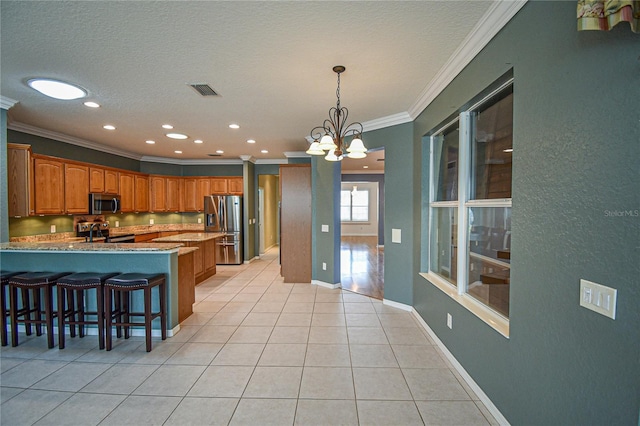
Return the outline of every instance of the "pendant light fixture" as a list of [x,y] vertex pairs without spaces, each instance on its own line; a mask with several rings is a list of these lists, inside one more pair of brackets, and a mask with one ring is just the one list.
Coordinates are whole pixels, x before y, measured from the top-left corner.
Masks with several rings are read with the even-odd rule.
[[[345,126],[349,111],[346,107],[341,107],[340,98],[340,74],[346,70],[346,67],[339,65],[333,67],[333,71],[338,74],[337,81],[337,91],[336,89],[337,102],[336,107],[332,107],[329,111],[329,118],[324,120],[323,124],[312,129],[310,135],[313,141],[306,153],[312,155],[325,155],[325,160],[330,161],[341,161],[345,155],[345,150],[347,157],[356,159],[365,158],[367,149],[364,144],[361,138],[363,131],[362,123],[354,122]],[[350,146],[347,148],[343,138],[349,136],[353,136]]]

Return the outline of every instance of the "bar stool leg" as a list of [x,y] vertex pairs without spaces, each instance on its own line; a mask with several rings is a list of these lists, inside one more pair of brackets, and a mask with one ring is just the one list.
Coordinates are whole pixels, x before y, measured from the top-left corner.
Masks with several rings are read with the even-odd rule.
[[152,348],[152,339],[151,334],[152,330],[151,325],[152,318],[151,311],[151,288],[147,286],[144,289],[144,302],[145,310],[144,314],[145,320],[145,327],[146,347],[146,351],[150,352]]
[[[9,286],[10,298],[10,306],[11,328],[11,343],[12,347],[18,346],[18,335],[17,318],[17,288],[11,285]],[[27,305],[27,309],[29,309],[29,305]],[[31,314],[24,314],[29,315],[29,319]]]
[[[130,316],[129,316],[131,301],[131,292],[127,291],[122,291],[121,293],[122,313],[122,317],[120,318],[120,322],[129,323],[130,321]],[[130,326],[124,325],[124,335],[125,339],[129,339],[130,335]]]
[[2,325],[1,334],[1,346],[7,346],[8,342],[8,333],[7,329],[8,325],[7,316],[8,309],[7,304],[7,299],[5,291],[9,289],[4,288],[9,286],[8,285],[2,285],[0,295],[0,301],[2,312],[2,322],[1,327]]
[[45,320],[47,331],[48,344],[49,350],[55,346],[54,340],[53,325],[54,312],[53,311],[53,285],[47,285],[45,289]]
[[105,317],[105,338],[106,350],[110,351],[112,347],[112,307],[111,309],[112,291],[108,288],[104,288],[104,295],[105,298],[104,303],[105,308],[106,306]]
[[96,287],[97,318],[98,325],[97,326],[98,330],[99,348],[101,350],[105,348],[105,329],[104,300],[104,290],[103,286]]
[[65,294],[68,295],[68,291],[60,287],[57,287],[57,298],[58,320],[58,343],[59,349],[64,349],[65,347]]
[[[76,302],[77,300],[78,321],[84,322],[85,320],[84,295],[84,290],[80,288],[77,292],[77,297]],[[79,338],[83,338],[85,334],[85,324],[79,324],[78,327]]]
[[166,340],[167,328],[166,302],[165,282],[164,282],[158,286],[160,294],[159,295],[159,303],[161,315],[160,317],[161,321],[161,332],[162,340]]

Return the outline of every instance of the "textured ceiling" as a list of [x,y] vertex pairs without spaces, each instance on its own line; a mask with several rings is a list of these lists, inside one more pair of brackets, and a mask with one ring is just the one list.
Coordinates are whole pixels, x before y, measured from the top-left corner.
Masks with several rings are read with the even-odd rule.
[[[349,121],[369,122],[409,111],[445,63],[489,10],[492,1],[385,1],[363,2],[299,1],[257,2],[235,1],[53,1],[35,2],[1,1],[1,96],[19,101],[9,112],[10,127],[33,127],[87,141],[137,157],[149,156],[183,160],[205,159],[217,150],[224,150],[223,159],[238,159],[240,155],[251,155],[257,159],[285,159],[284,152],[307,150],[309,130],[327,118],[329,108],[335,105],[336,76],[331,68],[338,63],[347,67],[341,78],[341,101],[350,111]],[[103,105],[98,109],[85,108],[80,101],[58,101],[44,97],[26,86],[25,80],[32,77],[51,77],[78,84],[89,91],[89,98]],[[205,98],[197,94],[187,83],[209,83],[221,96]],[[165,137],[161,124],[169,123],[190,137],[187,141],[175,141]],[[107,122],[118,128],[111,132],[101,129]],[[236,131],[227,127],[234,121],[242,127]],[[245,143],[249,138],[257,140],[255,146]],[[156,145],[145,144],[146,139],[156,140]],[[203,139],[202,145],[193,144],[193,139]]]

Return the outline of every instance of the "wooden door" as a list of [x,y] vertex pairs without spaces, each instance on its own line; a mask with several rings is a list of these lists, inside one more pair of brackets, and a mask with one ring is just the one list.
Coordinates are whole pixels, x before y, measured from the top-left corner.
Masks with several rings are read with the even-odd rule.
[[167,196],[166,183],[166,178],[162,176],[150,176],[149,180],[150,190],[150,212],[161,212],[166,211],[166,200]]
[[311,169],[309,165],[289,165],[280,167],[281,217],[281,235],[280,246],[282,275],[287,283],[295,282],[302,283],[311,283],[311,268],[312,264],[311,251],[311,223],[312,219],[311,174]]
[[69,214],[89,214],[89,203],[88,199],[89,189],[89,167],[85,165],[66,163],[64,168],[65,172],[65,212]]
[[229,194],[236,195],[242,195],[243,193],[243,178],[241,177],[231,177],[227,179],[228,183],[228,190]]
[[34,165],[35,214],[64,214],[64,165],[62,162],[43,158],[34,158]]
[[134,208],[136,212],[145,212],[149,211],[149,177],[140,175],[135,175],[135,185]]
[[89,172],[89,192],[94,193],[105,193],[105,170],[101,168],[94,167],[90,167]]
[[104,173],[104,192],[110,194],[119,194],[119,183],[118,172],[114,170],[110,170],[106,169]]
[[181,196],[180,185],[180,179],[173,177],[166,177],[166,194],[165,211],[176,212],[180,211],[180,200]]
[[134,189],[134,174],[124,173],[120,172],[119,175],[119,192],[121,200],[121,212],[134,212],[134,200],[135,196]]

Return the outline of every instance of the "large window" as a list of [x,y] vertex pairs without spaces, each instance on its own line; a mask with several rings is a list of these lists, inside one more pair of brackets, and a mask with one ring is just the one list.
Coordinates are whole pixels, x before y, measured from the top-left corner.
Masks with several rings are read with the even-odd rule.
[[446,285],[450,286],[463,301],[468,298],[504,318],[509,318],[509,291],[510,285],[512,168],[513,88],[510,80],[488,95],[437,131],[431,137],[430,245],[429,274],[435,274]]
[[348,190],[341,190],[341,222],[369,222],[369,189],[358,189],[357,185],[354,185],[352,189]]

